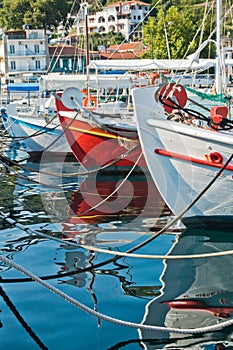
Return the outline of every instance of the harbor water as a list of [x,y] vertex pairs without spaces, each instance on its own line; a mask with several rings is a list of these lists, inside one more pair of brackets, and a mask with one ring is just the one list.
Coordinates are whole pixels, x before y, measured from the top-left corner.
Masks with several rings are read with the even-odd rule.
[[[233,312],[233,275],[232,268],[233,232],[225,231],[223,226],[221,232],[204,229],[181,229],[176,225],[162,231],[166,224],[173,220],[172,214],[160,196],[147,171],[141,169],[112,170],[88,174],[75,159],[47,159],[45,155],[40,161],[26,160],[27,155],[19,149],[19,145],[1,137],[1,155],[19,163],[6,163],[6,158],[1,158],[0,205],[1,222],[0,241],[1,256],[0,269],[1,310],[0,315],[0,348],[9,350],[22,349],[76,350],[93,349],[97,350],[136,349],[233,349],[233,329],[230,323],[212,332],[211,327],[231,319]],[[168,331],[169,327],[182,329],[190,328],[201,331],[194,334],[175,333]],[[180,307],[179,300],[186,301],[185,307]],[[209,327],[208,331],[202,332],[201,327]],[[176,259],[180,255],[190,258]],[[220,256],[218,252],[229,252]]]

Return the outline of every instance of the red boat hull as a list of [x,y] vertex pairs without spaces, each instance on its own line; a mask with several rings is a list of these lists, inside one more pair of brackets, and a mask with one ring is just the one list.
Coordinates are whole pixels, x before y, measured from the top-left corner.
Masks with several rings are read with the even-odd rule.
[[116,133],[107,131],[97,126],[93,126],[90,121],[83,118],[72,119],[68,116],[64,116],[64,113],[60,114],[58,110],[63,111],[68,110],[63,105],[61,101],[57,100],[56,102],[59,120],[64,131],[65,136],[70,146],[75,157],[86,169],[104,167],[109,165],[113,166],[132,167],[136,161],[138,167],[146,168],[146,163],[144,158],[141,154],[141,149],[139,139],[127,137],[127,133],[124,129],[124,136],[119,135],[119,129]]

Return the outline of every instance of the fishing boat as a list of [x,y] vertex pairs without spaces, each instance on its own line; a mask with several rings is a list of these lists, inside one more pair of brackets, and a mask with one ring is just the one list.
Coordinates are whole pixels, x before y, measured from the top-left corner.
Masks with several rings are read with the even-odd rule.
[[[118,79],[113,75],[106,74],[103,78],[105,87],[101,89],[90,88],[90,80],[87,89],[66,89],[60,96],[55,94],[56,100],[56,107],[59,119],[67,141],[71,148],[75,157],[86,169],[101,168],[111,165],[127,167],[133,165],[140,156],[141,151],[137,134],[136,126],[133,120],[133,112],[130,93],[131,89],[138,84],[149,84],[149,79],[145,75],[137,76],[129,74],[121,75]],[[142,156],[137,165],[141,167],[145,166],[145,162]]]
[[[78,88],[84,92],[86,88],[86,74],[80,74],[60,75],[51,73],[41,77],[39,86],[40,87],[37,99],[20,100],[14,101],[7,104],[1,108],[1,119],[5,128],[14,140],[18,140],[25,151],[32,157],[43,153],[47,156],[51,155],[62,156],[73,156],[71,149],[64,136],[64,132],[58,120],[55,106],[54,97],[51,93],[62,89]],[[99,75],[95,74],[89,77],[89,88],[96,91],[97,94],[110,92],[108,96],[99,97],[100,101],[98,108],[101,114],[108,113],[117,114],[124,103],[121,101],[110,101],[115,98],[113,95],[113,91],[119,95],[119,90],[126,89],[131,85],[132,75],[108,74]],[[50,92],[47,98],[41,98],[41,93],[46,90]],[[145,80],[145,76],[136,80],[140,80]],[[126,96],[121,95],[122,98],[126,98]]]
[[[176,103],[179,113],[166,113],[162,103],[164,90],[168,89],[172,91],[175,85],[167,85],[160,91],[155,88],[136,89],[133,94],[137,119],[139,136],[146,161],[152,176],[163,198],[176,216],[184,214],[182,220],[186,225],[195,224],[203,225],[205,221],[209,226],[211,220],[213,225],[233,219],[232,194],[233,189],[232,185],[233,165],[231,159],[233,151],[233,142],[232,121],[227,118],[228,111],[227,107],[218,105],[211,107],[210,112],[205,114],[205,118],[196,111]],[[178,123],[176,118],[183,118],[180,114],[181,110],[187,114],[187,118]],[[182,86],[176,85],[175,89],[178,93],[178,101],[180,91],[185,91]],[[169,102],[165,98],[165,103],[171,106],[172,102],[169,97]],[[159,93],[159,101],[154,97]],[[211,181],[215,181],[210,186]],[[199,195],[199,201],[196,200]]]
[[[60,122],[64,131],[65,136],[72,150],[74,155],[83,166],[88,169],[102,167],[112,164],[124,167],[132,166],[136,162],[141,151],[134,115],[134,109],[131,92],[135,88],[154,86],[159,86],[165,78],[160,74],[164,72],[164,67],[171,67],[179,69],[183,71],[190,66],[190,60],[158,60],[143,59],[123,61],[115,60],[99,62],[94,60],[90,64],[89,69],[95,69],[94,77],[96,76],[96,72],[113,70],[117,68],[128,73],[120,75],[109,84],[112,74],[107,78],[108,74],[104,74],[105,78],[105,86],[101,96],[92,89],[87,87],[91,84],[90,78],[95,79],[90,75],[88,77],[86,88],[79,91],[70,89],[65,89],[62,96],[56,98],[56,106]],[[201,68],[209,67],[213,63],[202,61],[195,66]],[[143,156],[137,165],[143,168],[147,167]]]
[[[224,228],[227,223],[231,226],[233,218],[233,208],[232,201],[233,187],[232,183],[233,173],[233,164],[232,160],[233,148],[233,128],[231,100],[222,89],[219,79],[221,70],[220,53],[216,60],[216,85],[217,95],[208,95],[198,92],[190,98],[183,86],[177,83],[170,82],[159,89],[155,87],[147,87],[133,90],[133,100],[139,136],[146,162],[157,187],[165,201],[176,216],[181,218],[186,226],[195,225],[212,227],[221,226],[224,221]],[[218,48],[218,42],[214,42]]]
[[23,150],[28,153],[32,157],[38,157],[44,152],[48,156],[56,154],[57,157],[62,156],[73,156],[72,152],[64,137],[62,129],[56,116],[56,111],[53,111],[48,114],[42,114],[35,110],[35,105],[29,107],[19,108],[18,102],[13,102],[1,108],[1,119],[6,130],[14,140],[19,142]]

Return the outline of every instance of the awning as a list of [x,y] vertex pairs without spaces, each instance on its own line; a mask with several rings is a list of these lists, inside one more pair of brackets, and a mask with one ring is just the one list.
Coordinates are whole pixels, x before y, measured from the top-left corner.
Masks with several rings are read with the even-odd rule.
[[17,84],[15,83],[11,83],[7,85],[7,91],[10,92],[32,92],[39,91],[39,84],[35,83],[21,83]]
[[184,59],[153,59],[155,60],[149,59],[131,59],[129,60],[95,60],[91,61],[89,65],[89,69],[94,69],[99,70],[103,69],[110,70],[120,69],[129,71],[152,70],[182,70],[203,69],[207,69],[211,67],[214,67],[216,63],[215,59],[200,59],[199,62],[193,62],[192,60]]

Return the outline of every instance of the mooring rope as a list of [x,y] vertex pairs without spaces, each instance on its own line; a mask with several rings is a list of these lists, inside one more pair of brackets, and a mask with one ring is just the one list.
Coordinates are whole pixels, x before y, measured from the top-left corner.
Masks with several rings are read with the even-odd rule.
[[80,309],[97,318],[115,324],[126,327],[139,329],[143,329],[147,330],[181,334],[196,334],[216,331],[229,326],[233,325],[233,319],[222,322],[211,326],[195,328],[195,329],[166,327],[149,325],[135,323],[118,319],[112,317],[94,310],[85,305],[48,283],[44,281],[37,276],[4,256],[0,255],[0,260],[5,263],[27,276],[47,289]]
[[[0,161],[7,170],[4,173],[3,169],[1,169],[1,173],[3,173],[8,176],[16,176],[21,179],[26,180],[26,181],[41,185],[47,187],[61,190],[62,188],[62,187],[49,184],[44,183],[40,181],[36,181],[36,180],[30,178],[24,174],[22,174],[16,171],[10,166],[3,161],[2,162],[2,157],[0,154]],[[22,186],[26,187],[28,186],[24,184]],[[8,158],[5,158],[10,160],[8,161],[12,161]],[[33,169],[32,171],[34,171]]]
[[47,123],[39,129],[33,133],[29,135],[25,136],[13,136],[13,139],[20,142],[20,141],[24,141],[30,138],[35,138],[33,137],[44,135],[42,134],[47,134],[49,132],[53,131],[59,127],[60,125],[61,124],[57,124],[53,126],[47,130],[44,129],[48,127],[48,126],[53,120],[57,116],[55,116]]
[[[47,133],[47,131],[45,130],[43,130],[57,118],[57,115],[55,115],[43,126],[42,126],[36,131],[30,135],[26,136],[13,136],[9,134],[10,137],[17,141],[23,141],[29,138],[35,137],[41,135],[45,133]],[[5,131],[7,131],[17,122],[19,118],[14,117],[13,116],[14,120],[7,128],[6,126]],[[60,124],[56,124],[55,126],[50,129],[52,130],[56,129],[59,125]],[[25,112],[25,117],[36,118],[31,116],[32,115],[26,115],[26,113]],[[44,121],[46,119],[42,119],[40,116],[40,119]]]
[[[67,129],[71,126],[73,122],[77,117],[78,116],[80,111],[77,111],[74,117],[66,127],[65,129],[61,131],[60,135],[51,142],[48,146],[44,147],[43,151],[39,151],[34,154],[33,156],[26,158],[25,158],[21,160],[17,162],[20,163],[21,163],[26,160],[32,159],[44,152],[45,152],[53,146],[65,133]],[[57,114],[53,117],[56,118],[57,118]],[[60,126],[60,124],[59,123],[56,127]],[[46,133],[46,132],[47,131],[43,132]]]
[[[70,178],[70,177],[83,176],[95,173],[104,170],[109,167],[112,166],[121,160],[122,160],[138,149],[140,145],[138,143],[135,147],[122,154],[117,158],[104,165],[97,168],[91,170],[74,173],[66,174],[56,173],[40,170],[36,170],[24,165],[19,164],[21,161],[16,161],[12,160],[9,158],[2,155],[0,155],[0,162],[5,165],[4,161],[12,163],[12,165],[18,166],[20,168],[28,171],[37,172],[41,174],[49,175],[57,177]],[[27,158],[30,159],[32,158]],[[28,159],[23,159],[26,160]]]
[[[221,174],[226,167],[230,162],[233,157],[233,153],[221,169],[210,182],[192,202],[192,203],[185,208],[180,215],[176,217],[165,225],[164,227],[155,234],[154,234],[149,238],[142,242],[136,246],[130,249],[126,253],[120,252],[114,252],[114,257],[105,261],[84,269],[80,269],[75,273],[81,273],[88,270],[97,268],[110,263],[117,261],[120,257],[125,256],[130,257],[133,252],[143,247],[150,242],[163,233],[169,228],[175,224],[199,199],[209,188],[217,179]],[[8,218],[3,212],[0,212],[1,217],[11,223],[13,226],[20,225],[18,227],[25,232],[30,231],[35,234],[40,236],[40,232],[26,228],[22,224],[18,224],[17,222],[12,219]],[[172,259],[172,256],[168,258],[168,255],[160,256],[162,255],[156,257],[158,258],[163,259]],[[87,246],[91,250],[93,250],[97,247]],[[226,255],[232,254],[232,251],[226,251]],[[194,256],[197,258],[203,258],[203,253],[199,256]],[[73,245],[78,243],[66,241],[69,246],[69,242]],[[64,245],[64,241],[56,238],[56,241],[60,241]],[[104,253],[111,254],[108,250],[104,250]],[[220,253],[207,253],[210,254],[214,254],[213,256],[217,256],[215,254],[222,254]],[[82,244],[80,244],[75,247],[82,247]],[[48,239],[53,239],[54,237],[49,236]],[[174,259],[178,259],[180,256],[174,257],[173,255]],[[145,256],[146,259],[150,258],[150,256]],[[143,255],[137,256],[141,258]],[[155,257],[151,256],[155,259],[157,258]],[[190,258],[194,258],[191,255]],[[204,256],[207,257],[207,255]]]
[[233,254],[233,250],[223,251],[222,252],[208,253],[184,255],[161,255],[139,254],[123,252],[115,251],[111,249],[111,250],[104,249],[93,246],[86,245],[84,244],[80,244],[80,247],[84,248],[90,251],[98,252],[111,255],[122,257],[138,258],[143,259],[151,259],[172,260],[191,259],[195,259],[206,258],[224,256]]
[[[63,240],[59,238],[40,232],[29,227],[25,227],[25,226],[8,217],[0,210],[0,218],[7,221],[10,224],[24,232],[28,234],[33,234],[51,240],[55,241],[63,245],[69,245],[75,248],[83,248],[90,251],[93,251],[120,257],[125,257],[145,259],[173,260],[184,259],[188,259],[214,257],[229,255],[233,255],[233,250],[224,251],[220,252],[208,253],[185,255],[170,255],[164,254],[166,255],[135,254],[131,252],[139,249],[138,246],[130,249],[126,252],[115,251],[113,250],[108,250],[94,246],[84,245],[86,244],[77,243],[71,240]],[[166,227],[170,226],[173,221],[166,226]],[[158,232],[161,232],[164,228],[163,229]],[[149,240],[147,238],[146,242]],[[95,265],[92,267],[95,268]]]
[[30,336],[37,344],[40,348],[44,350],[48,350],[48,349],[42,342],[39,338],[31,328],[26,322],[23,318],[6,293],[0,285],[0,294],[5,302],[6,304],[23,327],[25,330]]
[[140,159],[142,156],[142,152],[141,152],[138,157],[134,164],[131,168],[127,175],[124,178],[116,188],[106,197],[101,201],[89,209],[85,211],[79,213],[81,214],[78,215],[83,215],[88,213],[96,209],[111,198],[124,184],[128,179],[129,177],[132,173],[140,160]]

